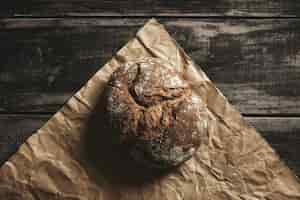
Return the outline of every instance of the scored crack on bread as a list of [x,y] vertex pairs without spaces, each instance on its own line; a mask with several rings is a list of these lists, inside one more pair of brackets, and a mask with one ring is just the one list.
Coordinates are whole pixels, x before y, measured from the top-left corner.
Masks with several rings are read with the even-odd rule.
[[190,158],[207,136],[207,110],[205,105],[197,95],[193,92],[188,83],[175,69],[172,65],[158,58],[146,58],[133,62],[129,62],[118,68],[112,75],[105,92],[106,107],[105,114],[109,127],[115,130],[119,143],[127,146],[128,153],[137,162],[153,168],[167,168],[176,166]]

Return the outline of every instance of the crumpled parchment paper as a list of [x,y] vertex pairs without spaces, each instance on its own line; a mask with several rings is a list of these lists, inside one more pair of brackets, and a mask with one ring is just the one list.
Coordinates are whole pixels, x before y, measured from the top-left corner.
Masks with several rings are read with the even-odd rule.
[[[93,200],[193,200],[300,200],[300,185],[296,177],[280,160],[274,151],[257,132],[254,128],[248,126],[238,111],[233,108],[222,94],[208,78],[198,65],[197,67],[193,62],[170,36],[161,24],[152,19],[137,33],[135,38],[126,45],[103,67],[40,129],[27,140],[19,149],[0,169],[0,199],[20,199],[30,200],[34,199]],[[206,144],[201,146],[194,157],[178,168],[169,172],[159,173],[144,170],[136,166],[131,166],[130,161],[121,156],[117,149],[110,145],[110,133],[102,129],[101,96],[102,91],[112,72],[124,62],[149,56],[165,59],[172,63],[192,85],[194,89],[207,104],[210,114],[208,137]]]

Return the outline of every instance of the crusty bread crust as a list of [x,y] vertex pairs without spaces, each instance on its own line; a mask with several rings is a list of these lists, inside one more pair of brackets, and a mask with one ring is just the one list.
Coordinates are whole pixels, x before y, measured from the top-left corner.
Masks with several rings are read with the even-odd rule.
[[156,58],[147,58],[145,59],[127,63],[116,70],[112,75],[106,90],[106,109],[105,113],[109,126],[118,133],[118,139],[120,143],[129,146],[128,150],[133,159],[150,167],[161,168],[166,168],[175,166],[190,158],[200,145],[202,140],[207,134],[207,113],[206,108],[202,101],[192,90],[189,85],[171,64]]

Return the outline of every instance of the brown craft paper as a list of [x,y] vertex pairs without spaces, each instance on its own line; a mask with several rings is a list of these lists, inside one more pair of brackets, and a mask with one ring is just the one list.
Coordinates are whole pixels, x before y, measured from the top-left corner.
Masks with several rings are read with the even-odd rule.
[[[103,67],[40,129],[25,142],[19,149],[0,169],[0,199],[30,199],[102,200],[228,200],[300,200],[300,185],[296,177],[280,160],[274,151],[257,132],[254,128],[248,126],[238,111],[233,108],[222,94],[207,77],[200,67],[196,66],[166,31],[163,26],[154,20],[150,20],[136,35],[129,43],[118,52],[114,58]],[[142,170],[120,155],[117,149],[110,146],[110,134],[102,130],[101,93],[111,74],[121,63],[143,57],[158,57],[169,61],[177,68],[192,85],[194,89],[207,104],[210,116],[208,138],[205,144],[201,146],[194,157],[176,169],[169,172],[157,173]]]

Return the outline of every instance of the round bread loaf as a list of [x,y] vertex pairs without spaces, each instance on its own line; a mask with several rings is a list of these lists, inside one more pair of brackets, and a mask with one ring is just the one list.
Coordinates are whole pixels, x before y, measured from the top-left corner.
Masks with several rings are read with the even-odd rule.
[[158,58],[146,58],[135,62],[129,62],[124,65],[119,67],[112,75],[105,92],[106,107],[105,114],[109,127],[115,130],[116,138],[121,145],[125,145],[130,156],[137,162],[152,168],[167,168],[176,166],[190,158],[197,149],[207,134],[207,112],[206,107],[199,97],[191,89],[187,81],[182,78],[172,65]]

